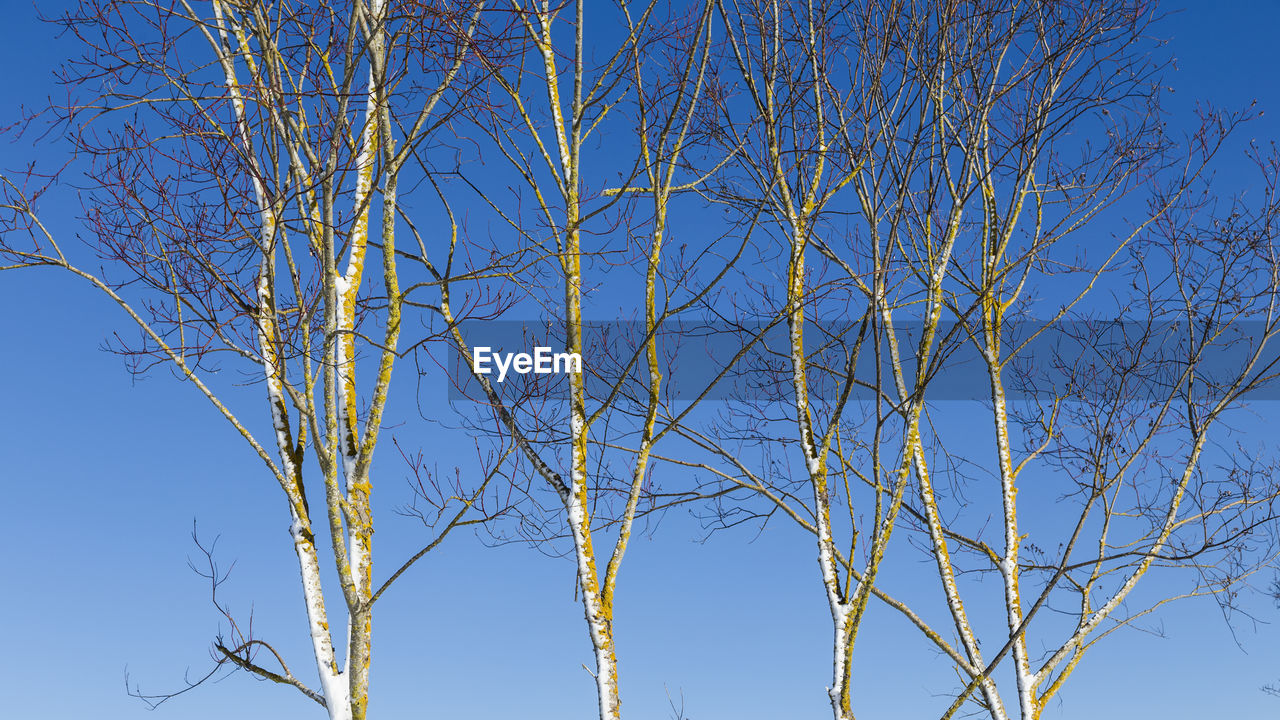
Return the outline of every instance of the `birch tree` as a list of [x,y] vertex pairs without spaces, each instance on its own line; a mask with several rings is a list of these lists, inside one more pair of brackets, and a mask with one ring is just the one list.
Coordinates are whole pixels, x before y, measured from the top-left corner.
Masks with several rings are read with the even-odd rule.
[[[741,317],[786,324],[786,339],[768,347],[762,366],[741,368],[768,390],[742,405],[728,425],[681,431],[711,459],[699,465],[721,479],[721,492],[733,490],[734,500],[716,505],[717,523],[727,525],[779,516],[797,523],[816,537],[816,560],[832,619],[830,702],[834,718],[853,718],[852,651],[921,449],[921,424],[928,384],[946,350],[940,323],[945,302],[943,281],[957,241],[963,208],[976,180],[974,150],[958,130],[974,123],[975,111],[954,107],[945,94],[947,67],[934,10],[881,3],[788,5],[720,2],[718,8],[729,38],[726,51],[745,101],[721,104],[718,121],[728,143],[741,149],[730,168],[736,174],[717,191],[721,201],[750,214],[759,210],[768,218],[757,242],[778,242],[783,250],[782,286],[748,280],[758,301],[734,309]],[[742,452],[744,432],[766,448],[762,463]],[[920,324],[913,348],[902,326],[904,317]]]
[[[1234,206],[1226,217],[1203,218],[1205,171],[1242,115],[1212,112],[1200,118],[1185,148],[1172,144],[1157,121],[1159,69],[1140,40],[1153,17],[1151,7],[1056,4],[993,7],[983,14],[954,17],[946,31],[956,72],[953,93],[981,110],[970,134],[977,171],[970,221],[959,229],[972,247],[949,270],[948,310],[986,369],[994,458],[969,451],[958,454],[995,478],[999,492],[977,480],[966,482],[965,500],[943,498],[930,481],[924,457],[917,451],[918,517],[922,517],[958,648],[911,611],[906,616],[955,661],[967,684],[943,717],[951,717],[971,697],[991,717],[1037,718],[1096,640],[1179,597],[1204,593],[1226,598],[1269,554],[1257,546],[1258,528],[1272,518],[1276,487],[1266,479],[1266,460],[1237,449],[1219,458],[1216,470],[1201,466],[1210,431],[1234,405],[1274,377],[1266,350],[1274,331],[1273,179],[1257,206]],[[1057,362],[1067,377],[1031,402],[1010,400],[1006,384],[1035,341],[1064,318],[1115,312],[1138,331],[1118,340],[1092,324]],[[1153,567],[1189,570],[1200,580],[1135,608],[1125,603]],[[960,577],[997,575],[1004,614],[1000,630],[978,619],[977,588]],[[1035,473],[1037,488],[1064,483],[1052,516],[1019,510],[1018,495]],[[1127,270],[1134,279],[1119,308],[1095,300],[1112,268]],[[1081,234],[1106,226],[1110,209],[1138,204],[1106,244],[1091,242]],[[1063,630],[1041,612],[1066,594],[1077,598],[1074,626]],[[1013,692],[999,690],[992,670],[1007,656],[1012,662]],[[1001,520],[998,540],[985,538],[985,499]],[[1228,335],[1236,342],[1224,371],[1209,358],[1229,347]],[[1046,319],[1027,322],[1051,297],[1059,307]],[[1029,640],[1035,627],[1066,640]],[[1155,327],[1177,327],[1177,342],[1169,343]],[[1066,289],[1051,289],[1062,276],[1078,279]],[[996,655],[980,655],[983,636]],[[935,435],[933,445],[946,449],[947,438]],[[1068,507],[1074,524],[1059,527]],[[1081,256],[1092,249],[1101,256],[1090,262]]]
[[[283,491],[318,684],[293,670],[270,643],[233,627],[214,646],[216,662],[296,689],[336,719],[362,720],[368,714],[374,602],[420,553],[382,582],[373,573],[373,465],[400,351],[406,301],[399,270],[396,232],[405,209],[399,180],[432,171],[421,162],[434,133],[457,109],[472,84],[479,5],[374,0],[318,6],[261,0],[207,3],[87,0],[61,20],[85,49],[63,72],[72,103],[50,110],[73,155],[63,176],[80,173],[89,248],[78,248],[57,235],[41,212],[39,171],[3,176],[5,221],[0,251],[4,271],[54,269],[82,279],[121,309],[142,334],[140,342],[119,346],[140,368],[167,366],[230,423]],[[221,366],[250,370],[264,394],[263,423],[252,407],[240,407],[213,375]],[[456,496],[440,532],[474,521],[468,511],[488,481],[478,477]],[[335,569],[339,588],[323,587],[323,564]]]
[[[1077,311],[1141,237],[1177,260],[1134,263],[1149,286],[1122,309],[1153,322],[1178,316],[1172,287],[1193,287],[1204,296],[1178,305],[1186,322],[1205,304],[1225,328],[1251,317],[1256,335],[1237,376],[1214,379],[1213,401],[1186,390],[1225,329],[1188,338],[1180,367],[1155,409],[1183,394],[1198,397],[1179,416],[1198,438],[1233,402],[1271,378],[1263,350],[1272,331],[1267,281],[1271,259],[1257,244],[1218,237],[1217,256],[1162,235],[1180,250],[1150,239],[1186,198],[1239,116],[1209,116],[1184,150],[1175,148],[1160,126],[1157,64],[1142,40],[1155,12],[1145,4],[1056,3],[966,4],[855,3],[832,6],[720,3],[744,102],[723,104],[721,125],[743,149],[735,183],[724,186],[720,197],[746,212],[761,203],[777,228],[768,236],[785,250],[785,285],[758,282],[755,302],[736,307],[739,317],[785,317],[789,333],[764,365],[772,390],[717,427],[683,431],[711,456],[699,465],[739,492],[713,509],[720,526],[787,517],[816,536],[819,568],[833,621],[831,704],[835,718],[853,717],[851,666],[857,631],[871,595],[903,616],[953,662],[965,685],[946,718],[971,700],[994,718],[1010,717],[1009,702],[993,671],[1010,655],[1018,715],[1037,718],[1090,641],[1134,618],[1111,616],[1153,564],[1193,569],[1208,578],[1189,593],[1226,593],[1266,556],[1245,552],[1270,514],[1273,491],[1262,479],[1264,464],[1232,466],[1229,498],[1186,511],[1179,493],[1162,494],[1131,465],[1151,462],[1151,443],[1125,443],[1131,462],[1105,487],[1143,497],[1130,507],[1085,505],[1077,532],[1059,546],[1069,557],[1084,530],[1102,524],[1095,580],[1069,578],[1082,567],[1064,558],[1044,559],[1055,520],[1036,518],[1041,527],[1018,524],[1018,476],[1064,439],[1060,426],[1066,406],[1087,413],[1103,406],[1125,408],[1121,427],[1134,422],[1135,383],[1155,354],[1152,337],[1130,348],[1126,374],[1087,384],[1106,399],[1084,397],[1080,385],[1046,403],[1012,408],[1002,380],[1022,359],[1005,317],[1033,315],[1046,295],[1058,301],[1046,327]],[[945,375],[967,343],[989,372],[996,458],[953,446],[920,422],[929,396],[955,394]],[[922,539],[953,626],[942,630],[874,581],[900,515]],[[1065,584],[1082,595],[1078,627],[1033,670],[1026,632],[1031,619]],[[974,508],[978,474],[988,466],[1001,485],[1002,548],[958,524],[963,517],[979,526],[991,514]],[[1000,576],[1005,617],[994,639],[971,601],[969,580],[987,571]],[[1084,237],[1115,221],[1109,210],[1140,205],[1093,263],[1079,257],[1098,246]],[[1251,293],[1227,302],[1208,291],[1235,273],[1252,273]],[[1009,417],[1018,414],[1037,441],[1020,456],[1012,451]],[[1148,518],[1152,526],[1121,543],[1107,532],[1124,518]],[[1166,553],[1169,535],[1180,529],[1203,540]],[[1190,484],[1198,476],[1196,453],[1172,475]],[[933,479],[940,474],[967,489],[951,500]],[[1024,599],[1022,578],[1039,573],[1038,597]],[[1267,226],[1269,198],[1252,210],[1258,227]],[[1110,445],[1118,434],[1094,424],[1096,442]],[[921,329],[904,353],[904,319]],[[1180,426],[1169,414],[1156,414],[1151,427]],[[1039,562],[1019,559],[1031,535]],[[812,316],[836,319],[803,330]],[[1101,578],[1124,578],[1104,593]],[[1035,338],[1041,323],[1017,328]],[[785,432],[780,407],[793,416]],[[1090,446],[1076,434],[1072,447]],[[986,568],[966,563],[972,553]]]
[[[1275,487],[1266,480],[1265,461],[1238,449],[1220,458],[1216,471],[1201,466],[1210,431],[1239,400],[1270,381],[1275,372],[1263,358],[1274,331],[1272,284],[1274,261],[1265,222],[1245,232],[1243,223],[1223,232],[1185,229],[1186,204],[1203,202],[1202,174],[1241,117],[1230,113],[1205,115],[1184,149],[1173,145],[1157,122],[1159,69],[1140,42],[1152,8],[1059,4],[995,9],[977,25],[958,21],[971,47],[1002,48],[997,57],[1022,60],[1001,71],[1002,60],[956,81],[958,95],[991,99],[974,128],[979,192],[973,193],[973,220],[962,230],[975,244],[949,272],[955,289],[948,307],[987,373],[993,458],[971,451],[960,454],[999,486],[961,479],[966,500],[946,499],[927,480],[923,457],[918,460],[919,505],[958,647],[912,612],[907,616],[956,663],[967,684],[943,716],[952,717],[971,698],[991,717],[1038,718],[1088,649],[1113,631],[1180,597],[1205,593],[1226,598],[1269,554],[1256,546],[1257,528],[1272,518]],[[1066,376],[1031,400],[1010,400],[1007,381],[1023,361],[1044,360],[1028,348],[1076,313],[1117,313],[1135,331],[1118,339],[1092,324],[1055,363]],[[1133,591],[1153,567],[1189,570],[1200,580],[1133,608]],[[976,609],[981,591],[961,578],[997,575],[1004,621],[995,627]],[[1111,269],[1126,269],[1135,280],[1118,307],[1096,301]],[[1019,489],[1062,487],[1050,514],[1020,510]],[[1081,233],[1107,226],[1108,210],[1138,205],[1106,244],[1090,242]],[[1045,616],[1067,595],[1075,597],[1074,627],[1062,628]],[[1242,344],[1224,373],[1209,370],[1230,334]],[[992,671],[1008,656],[1013,688],[1001,691]],[[978,529],[991,514],[1001,519],[998,539]],[[1238,214],[1271,217],[1269,192],[1260,207]],[[1162,322],[1180,329],[1172,346],[1158,330]],[[1052,297],[1058,309],[1031,321]],[[1078,279],[1054,292],[1055,275]],[[999,650],[986,658],[977,650],[984,644]],[[1090,249],[1101,256],[1090,262],[1081,257]]]
[[[1229,443],[1232,412],[1275,380],[1276,282],[1274,177],[1264,172],[1263,192],[1256,204],[1208,201],[1211,191],[1197,183],[1157,194],[1151,223],[1116,249],[1133,250],[1125,265],[1133,293],[1120,308],[1125,325],[1101,321],[1091,314],[1064,327],[1011,327],[1036,272],[1021,262],[1044,257],[1063,233],[1038,220],[1023,253],[1009,253],[1004,230],[1017,214],[1002,215],[987,199],[990,232],[984,267],[966,286],[981,302],[982,314],[963,323],[989,377],[994,474],[999,480],[1000,543],[957,521],[950,528],[972,574],[995,573],[1003,586],[1004,629],[987,632],[1001,649],[955,700],[947,715],[958,711],[972,688],[1006,655],[1011,658],[1018,717],[1037,719],[1098,641],[1176,600],[1207,594],[1229,608],[1246,581],[1275,557],[1265,529],[1276,519],[1275,461],[1265,450]],[[1021,507],[1017,497],[1036,473],[1060,488],[1053,522]],[[1071,354],[1050,356],[1058,371],[1020,372],[1039,335],[1067,336]],[[1210,154],[1238,116],[1211,116],[1195,141]],[[1190,577],[1153,597],[1134,592],[1150,574],[1176,576]],[[1009,384],[1032,389],[1034,401],[1010,399]],[[1040,184],[1037,202],[1047,205],[1053,191]],[[1067,308],[1105,281],[1094,278]],[[964,608],[973,594],[955,590],[954,601]],[[991,717],[1003,717],[1000,704],[987,704]],[[1049,606],[1068,619],[1045,618]],[[924,501],[945,511],[936,495]]]
[[[505,58],[487,58],[489,107],[472,118],[495,154],[506,159],[510,175],[466,178],[511,237],[494,243],[494,253],[518,255],[526,272],[507,275],[501,282],[518,286],[523,305],[549,317],[555,325],[546,337],[580,359],[560,384],[498,382],[487,374],[474,374],[477,398],[501,435],[515,444],[514,473],[550,490],[554,500],[523,511],[518,532],[545,549],[563,540],[576,565],[576,594],[581,599],[594,661],[593,674],[601,719],[615,720],[622,715],[614,613],[621,568],[638,515],[653,507],[656,444],[670,430],[672,413],[660,327],[707,292],[695,282],[694,264],[668,251],[668,213],[674,197],[694,189],[704,178],[689,173],[684,155],[699,137],[696,117],[707,80],[712,8],[708,2],[667,9],[654,2],[640,7],[515,2],[494,12],[505,17],[516,52]],[[637,333],[612,343],[586,339],[590,324],[583,316],[591,288],[616,282],[644,318]],[[447,282],[440,311],[468,368],[474,368],[475,340],[454,316]],[[591,45],[587,39],[610,20],[620,29],[621,41],[610,45]],[[637,284],[606,274],[610,264],[634,260],[641,272]],[[710,288],[732,263],[731,255],[711,273]],[[467,235],[468,225],[455,217],[452,232]],[[610,237],[626,238],[621,247],[606,247]],[[596,134],[611,134],[606,147]]]

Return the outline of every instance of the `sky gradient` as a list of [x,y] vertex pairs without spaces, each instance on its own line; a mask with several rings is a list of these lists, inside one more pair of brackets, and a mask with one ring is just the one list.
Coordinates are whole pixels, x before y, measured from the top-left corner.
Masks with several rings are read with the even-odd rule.
[[[0,615],[10,619],[0,669],[0,708],[14,718],[315,718],[321,712],[295,692],[239,674],[174,699],[153,714],[125,691],[125,676],[149,693],[178,689],[187,670],[199,676],[211,665],[207,649],[220,626],[205,582],[186,566],[199,557],[190,538],[194,521],[205,541],[218,536],[217,557],[224,566],[235,564],[224,598],[303,669],[311,662],[281,491],[226,423],[195,392],[163,369],[138,382],[101,346],[111,331],[132,332],[126,317],[87,286],[49,270],[0,274],[0,386],[8,412],[0,413],[0,452],[8,565]],[[673,512],[655,537],[635,540],[623,567],[616,619],[625,713],[638,720],[669,718],[668,695],[694,720],[753,720],[826,717],[830,624],[808,536],[782,523],[756,538],[748,531],[706,537],[696,521]],[[493,548],[460,531],[381,601],[375,623],[371,712],[377,718],[586,718],[595,715],[590,652],[570,561],[517,545]],[[1237,618],[1234,635],[1212,600],[1190,600],[1159,614],[1149,624],[1165,635],[1127,631],[1100,643],[1045,712],[1045,718],[1280,718],[1280,701],[1259,688],[1280,678],[1280,612],[1262,596],[1247,601],[1264,625]],[[1189,112],[1195,98],[1238,108],[1255,99],[1268,115],[1244,131],[1259,138],[1278,137],[1280,4],[1269,2],[1203,3],[1174,14],[1162,25],[1178,60],[1170,79],[1173,114]],[[865,718],[934,718],[951,698],[947,663],[904,621],[879,608],[870,613],[855,650],[855,683],[877,689],[855,708]],[[10,114],[55,92],[50,71],[75,49],[21,0],[6,0],[0,43]],[[393,514],[410,496],[392,446],[385,442],[379,458],[377,561],[384,572],[418,548],[427,534],[414,520]],[[451,432],[416,424],[413,439],[446,467],[466,460]],[[42,205],[57,232],[75,233],[76,201],[55,191]],[[30,145],[2,145],[0,162],[7,169],[30,158]],[[413,421],[417,410],[404,403],[391,409],[391,424]],[[1262,403],[1257,432],[1273,421],[1280,404]],[[898,588],[903,596],[936,594],[933,586]],[[444,399],[443,381],[425,399]],[[894,587],[892,568],[881,581]]]

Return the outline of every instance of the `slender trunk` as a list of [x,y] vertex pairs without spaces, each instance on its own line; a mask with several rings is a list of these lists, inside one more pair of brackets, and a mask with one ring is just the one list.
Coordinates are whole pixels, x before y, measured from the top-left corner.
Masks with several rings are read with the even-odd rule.
[[835,720],[853,720],[851,705],[851,670],[853,629],[856,621],[852,608],[843,594],[831,522],[825,443],[819,443],[812,426],[807,379],[807,363],[804,343],[806,218],[797,218],[793,224],[791,253],[788,282],[788,319],[792,380],[797,423],[810,483],[814,494],[819,564],[833,622],[833,680],[828,692]]
[[851,667],[853,647],[852,641],[854,618],[849,606],[842,604],[832,609],[834,628],[833,653],[833,685],[828,691],[835,720],[853,720],[854,716],[851,707]]
[[[573,536],[582,601],[596,662],[596,680],[601,720],[619,720],[621,716],[617,663],[614,643],[612,602],[602,595],[593,542],[587,482],[587,433],[584,368],[580,367],[570,375],[571,397],[571,481],[566,495],[562,497]],[[567,352],[582,354],[581,277],[579,218],[576,165],[570,164],[564,255],[562,259],[565,282]]]
[[586,506],[585,486],[580,491],[574,490],[566,505],[573,534],[582,600],[596,664],[595,675],[599,704],[600,720],[617,720],[621,717],[617,662],[614,641],[612,603],[601,594],[590,528],[590,516]]
[[317,664],[321,687],[330,720],[353,720],[348,687],[334,661],[335,654],[331,641],[320,578],[320,569],[313,536],[309,527],[295,514],[291,534],[301,573],[310,635]]
[[367,716],[369,669],[371,654],[371,626],[372,614],[368,608],[363,608],[351,614],[350,623],[351,641],[349,645],[347,680],[350,703],[350,720],[364,720]]
[[[572,471],[569,493],[565,500],[569,523],[573,533],[579,580],[585,614],[596,660],[596,679],[601,720],[617,720],[621,717],[617,665],[612,628],[613,618],[612,603],[602,596],[593,543],[587,483],[587,432],[585,412],[585,391],[583,374],[580,370],[571,376]],[[569,352],[581,354],[580,262],[577,230],[570,230],[566,249],[566,293],[569,321]]]

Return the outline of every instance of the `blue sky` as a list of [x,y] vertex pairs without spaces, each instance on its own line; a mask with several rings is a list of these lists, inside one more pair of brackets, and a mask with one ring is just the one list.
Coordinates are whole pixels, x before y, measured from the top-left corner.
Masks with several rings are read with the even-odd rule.
[[[11,718],[148,717],[146,706],[125,694],[125,672],[147,692],[178,688],[187,669],[202,675],[218,619],[208,601],[208,584],[187,569],[193,519],[205,539],[220,536],[218,558],[235,566],[225,598],[302,669],[310,664],[283,501],[257,461],[193,390],[162,371],[135,382],[119,358],[99,350],[109,331],[129,332],[128,320],[86,286],[45,271],[0,274],[0,388],[5,398],[0,430],[7,566],[0,615],[9,619],[0,666],[0,705]],[[625,707],[631,718],[667,718],[667,693],[680,697],[693,720],[825,717],[830,621],[815,571],[811,538],[783,524],[746,545],[752,535],[730,533],[701,544],[697,523],[672,515],[655,538],[636,541],[627,557],[616,611]],[[491,548],[460,532],[382,601],[375,620],[374,716],[538,719],[594,716],[594,689],[582,665],[591,661],[571,564],[519,546]],[[1203,717],[1280,717],[1280,701],[1258,688],[1280,677],[1280,613],[1259,597],[1253,605],[1267,625],[1238,624],[1235,641],[1212,601],[1189,601],[1157,616],[1166,637],[1132,631],[1103,642],[1084,662],[1045,718]],[[1269,115],[1245,130],[1250,137],[1275,138],[1278,128],[1280,3],[1198,3],[1163,24],[1179,63],[1170,77],[1172,110],[1186,113],[1194,97],[1239,107],[1256,98]],[[875,689],[858,707],[861,718],[936,717],[951,686],[946,668],[914,630],[885,612],[873,612],[858,642],[856,682]],[[9,105],[38,103],[53,91],[50,69],[73,50],[21,0],[8,0],[0,45]],[[172,701],[156,712],[169,718],[316,717],[319,709],[293,692],[237,674]],[[392,510],[410,498],[385,445],[378,499],[380,567],[415,550],[425,532]],[[44,206],[59,231],[74,233],[76,205],[54,196]],[[438,431],[422,443],[449,461],[449,435]],[[28,147],[4,146],[3,166],[27,157]],[[412,418],[413,407],[399,407],[392,420]],[[1260,405],[1265,420],[1280,407]]]

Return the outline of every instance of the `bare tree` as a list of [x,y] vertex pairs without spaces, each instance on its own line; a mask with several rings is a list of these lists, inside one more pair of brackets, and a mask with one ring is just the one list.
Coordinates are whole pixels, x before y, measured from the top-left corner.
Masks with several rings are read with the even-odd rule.
[[[953,573],[998,574],[1003,588],[1004,629],[987,632],[1000,648],[951,705],[949,717],[1006,654],[1011,656],[1019,717],[1038,718],[1089,649],[1102,638],[1172,601],[1209,594],[1229,609],[1243,583],[1275,557],[1264,530],[1275,520],[1280,489],[1273,480],[1275,461],[1241,444],[1226,445],[1232,411],[1275,379],[1276,283],[1275,173],[1266,173],[1261,200],[1252,208],[1235,199],[1222,208],[1204,182],[1178,175],[1151,199],[1149,221],[1115,244],[1115,252],[1133,251],[1124,267],[1133,293],[1119,309],[1122,323],[1088,314],[1062,326],[1028,322],[1029,292],[1070,226],[1037,222],[1017,251],[1001,231],[986,233],[985,260],[962,284],[979,302],[983,313],[962,323],[990,382],[991,430],[996,452],[992,473],[999,481],[998,504],[990,507],[1000,522],[1001,543],[987,541],[970,511],[948,510],[939,496],[921,498],[931,514],[955,517],[947,528],[958,548]],[[1189,572],[1191,580],[1135,602],[1134,588],[1154,570]],[[1210,156],[1240,116],[1210,115],[1193,143]],[[1054,518],[1019,507],[1019,490],[1052,482]],[[1063,199],[1060,180],[1025,184],[1041,208]],[[1097,267],[1077,296],[1062,308],[1083,308],[1093,292],[1108,285]],[[973,593],[958,587],[948,598],[963,609]],[[992,717],[1007,717],[1000,702],[983,704]],[[1009,382],[1023,390],[1023,399],[1009,398]],[[1207,158],[1192,158],[1188,166],[1198,168]],[[1051,350],[1044,347],[1046,337],[1058,341]]]
[[[1153,563],[1198,570],[1206,579],[1192,591],[1227,595],[1269,555],[1249,551],[1259,527],[1270,520],[1274,489],[1264,481],[1264,465],[1228,455],[1231,492],[1187,512],[1182,490],[1170,494],[1131,466],[1152,463],[1153,444],[1128,442],[1119,474],[1095,472],[1108,492],[1138,493],[1134,506],[1088,500],[1060,558],[1047,559],[1054,519],[1020,524],[1016,500],[1021,475],[1065,442],[1065,415],[1117,408],[1109,421],[1128,429],[1141,417],[1157,428],[1189,426],[1196,443],[1233,403],[1271,378],[1264,351],[1271,332],[1268,238],[1270,195],[1251,211],[1261,240],[1241,241],[1221,234],[1213,251],[1177,238],[1170,224],[1239,116],[1210,115],[1182,152],[1162,134],[1156,62],[1144,37],[1155,11],[1145,4],[1064,3],[966,4],[859,3],[790,5],[720,2],[742,97],[719,105],[725,144],[742,149],[718,197],[746,215],[762,205],[773,223],[764,241],[779,244],[777,280],[750,281],[754,300],[721,312],[766,323],[785,316],[788,332],[756,366],[743,366],[767,391],[711,428],[683,430],[710,458],[699,465],[739,492],[713,507],[717,527],[787,517],[816,536],[819,566],[833,620],[833,681],[828,689],[835,718],[853,717],[850,665],[858,627],[872,595],[905,616],[954,663],[965,684],[946,717],[972,699],[995,718],[1009,717],[994,668],[1011,655],[1019,715],[1037,718],[1081,654]],[[1132,248],[1168,253],[1170,260],[1129,259],[1146,283],[1124,309],[1149,325],[1178,319],[1173,299],[1188,323],[1208,311],[1224,329],[1191,337],[1176,352],[1152,335],[1125,348],[1131,362],[1093,370],[1093,383],[1067,382],[1043,405],[1009,400],[1004,377],[1028,355],[1027,345],[1099,294]],[[954,627],[943,631],[874,582],[901,513],[931,559]],[[986,371],[996,456],[954,444],[924,421],[930,400],[957,396],[957,368],[975,356]],[[1078,626],[1033,669],[1027,640],[1030,621],[1048,602],[1073,588],[1083,597]],[[974,616],[967,578],[997,572],[1005,611],[991,657],[981,651],[985,619]],[[1201,386],[1209,348],[1224,344],[1228,327],[1235,343],[1252,342],[1233,376],[1215,378],[1212,394],[1186,393]],[[1001,485],[1002,549],[973,528],[992,516],[976,496],[987,467]],[[1143,411],[1133,403],[1156,352],[1164,369],[1181,357],[1158,402]],[[1139,210],[1091,263],[1085,234],[1116,227],[1111,211],[1138,202]],[[1074,577],[1085,566],[1067,558],[1101,522],[1095,580]],[[1073,437],[1074,447],[1115,443],[1121,431],[1079,422],[1095,434]],[[1197,450],[1176,472],[1187,492],[1199,475]],[[1116,542],[1121,517],[1148,519],[1146,530]],[[1244,275],[1256,279],[1229,299],[1223,280]],[[1174,417],[1165,410],[1185,395],[1196,407]],[[1048,318],[1026,324],[1048,296],[1055,305]],[[1168,553],[1173,533],[1201,538]],[[1060,359],[1070,373],[1089,373],[1077,358]],[[1023,594],[1033,575],[1042,582],[1034,601]],[[1100,578],[1124,578],[1107,595]],[[1026,434],[1018,437],[1009,427],[1016,414]],[[1076,337],[1076,350],[1104,342]],[[1036,562],[1021,557],[1023,545],[1036,549]],[[1170,288],[1195,287],[1195,301]],[[1035,438],[1020,456],[1012,447]]]
[[[706,179],[690,172],[685,154],[701,146],[697,116],[706,90],[713,7],[709,2],[665,9],[652,2],[638,8],[619,2],[611,13],[583,2],[558,4],[514,2],[493,12],[505,16],[515,52],[503,58],[486,58],[490,102],[472,120],[489,144],[480,152],[506,158],[508,173],[463,171],[465,178],[513,241],[495,242],[494,254],[519,256],[522,270],[502,277],[499,283],[520,297],[512,308],[541,314],[545,328],[525,341],[557,344],[579,361],[559,380],[539,377],[513,382],[474,372],[472,388],[490,422],[489,432],[514,444],[512,479],[528,478],[553,494],[554,501],[542,502],[538,486],[522,486],[534,504],[521,510],[518,536],[553,554],[560,547],[573,558],[594,658],[594,675],[602,720],[622,717],[614,610],[621,566],[639,515],[654,511],[664,495],[652,478],[658,458],[653,449],[673,425],[675,392],[669,388],[669,354],[661,347],[664,323],[698,301],[734,262],[705,246],[689,255],[668,250],[668,211],[676,196],[689,194]],[[638,325],[593,326],[584,316],[584,295],[608,283],[644,318]],[[475,368],[476,335],[454,317],[447,284],[441,310],[469,372]],[[588,43],[587,23],[615,21],[622,39],[605,47]],[[626,280],[626,265],[640,267],[638,282]],[[698,279],[699,264],[712,266],[709,280]],[[455,219],[454,234],[475,232]],[[696,404],[696,389],[680,411]],[[609,238],[624,238],[621,246],[608,247]],[[595,135],[610,132],[607,148]]]
[[[1274,179],[1253,209],[1237,205],[1223,218],[1191,220],[1188,213],[1207,204],[1204,171],[1242,115],[1207,113],[1184,150],[1165,139],[1160,122],[1157,65],[1142,39],[1155,14],[1152,7],[1054,3],[991,8],[982,14],[954,17],[952,48],[994,53],[955,79],[956,94],[982,110],[972,129],[978,169],[973,221],[960,231],[973,242],[949,271],[948,307],[986,374],[994,457],[953,451],[997,483],[998,493],[979,480],[961,481],[965,496],[947,498],[926,481],[924,457],[918,457],[919,505],[960,648],[948,644],[915,613],[908,616],[956,662],[968,684],[944,716],[954,715],[973,692],[993,719],[1009,716],[1004,698],[1015,696],[1018,716],[1036,719],[1095,641],[1171,600],[1209,593],[1228,603],[1236,587],[1270,557],[1257,545],[1259,527],[1272,520],[1277,487],[1267,479],[1267,463],[1238,448],[1219,457],[1216,471],[1203,467],[1210,431],[1243,399],[1275,377],[1266,349],[1275,331]],[[1023,385],[1036,401],[1010,399],[1006,382],[1024,360],[1035,367],[1034,342],[1056,332],[1062,319],[1111,311],[1132,325],[1117,339],[1104,324],[1067,325],[1081,333],[1057,356],[1061,385]],[[1133,590],[1153,567],[1191,570],[1199,580],[1137,609],[1125,607]],[[990,573],[1000,578],[1003,623],[983,631],[971,600],[980,590],[959,578]],[[1034,475],[1036,488],[1060,487],[1051,516],[1019,510],[1018,495]],[[1064,601],[1072,596],[1078,607],[1066,632],[1040,612]],[[1013,693],[1000,693],[991,673],[1006,655],[1012,659]],[[1110,220],[1120,227],[1104,245],[1081,236]],[[1125,268],[1134,279],[1127,294],[1114,288],[1107,274]],[[999,518],[999,539],[988,541],[982,528],[992,515]],[[1107,216],[1123,203],[1140,207],[1123,222]],[[1096,299],[1106,289],[1125,300],[1116,308]],[[978,652],[984,635],[1000,650],[985,659]],[[1032,321],[1048,300],[1059,309]],[[934,447],[950,448],[944,434],[936,434]],[[1096,247],[1101,257],[1090,262],[1084,253]]]
[[[36,170],[4,176],[3,270],[54,268],[84,279],[122,309],[142,333],[139,341],[118,346],[142,370],[165,365],[200,392],[256,453],[285,494],[319,686],[293,674],[274,647],[232,625],[228,642],[215,643],[215,661],[297,689],[336,718],[366,718],[374,602],[421,552],[379,585],[373,573],[372,465],[398,359],[406,304],[397,260],[396,231],[405,208],[399,180],[433,172],[424,160],[437,130],[453,115],[473,84],[480,5],[381,0],[314,6],[259,0],[194,5],[187,2],[87,0],[58,22],[75,34],[86,52],[62,72],[72,100],[50,111],[73,156],[63,175],[79,171],[90,246],[85,254],[50,233],[37,204],[41,180]],[[248,371],[264,388],[271,431],[265,439],[253,430],[252,411],[225,400],[211,374],[225,366]],[[475,520],[470,511],[493,475],[489,473],[441,494],[452,509],[437,526],[441,533]],[[339,617],[320,579],[324,561],[337,570]],[[322,490],[308,489],[303,476],[310,459],[318,465]],[[345,627],[345,637],[334,639],[333,627]],[[319,550],[326,534],[332,551]]]
[[[721,102],[716,122],[726,144],[740,150],[716,196],[743,214],[765,214],[758,245],[778,243],[780,267],[772,273],[786,284],[747,280],[754,301],[719,311],[763,326],[785,321],[786,336],[767,343],[759,361],[739,368],[761,392],[742,403],[723,425],[681,431],[710,456],[701,466],[720,478],[722,490],[736,489],[733,501],[717,503],[713,523],[722,527],[781,515],[816,535],[818,565],[833,623],[832,681],[827,690],[835,718],[853,717],[852,650],[919,456],[927,386],[945,357],[947,340],[939,322],[947,299],[943,281],[959,238],[963,209],[977,179],[975,148],[959,130],[974,122],[975,113],[955,108],[944,97],[946,65],[934,10],[883,3],[790,5],[722,2],[718,6],[742,100]],[[917,321],[920,332],[910,339],[905,319]]]

